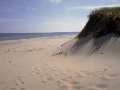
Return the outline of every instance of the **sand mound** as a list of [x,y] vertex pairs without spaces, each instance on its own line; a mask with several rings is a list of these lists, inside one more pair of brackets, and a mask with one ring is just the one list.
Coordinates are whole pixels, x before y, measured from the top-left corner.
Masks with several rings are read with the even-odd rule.
[[120,40],[119,35],[112,33],[111,33],[96,39],[92,37],[92,34],[87,36],[88,37],[82,37],[78,39],[78,38],[73,39],[68,42],[63,46],[62,45],[61,51],[66,51],[70,56],[71,54],[78,55],[83,54],[87,55],[96,54],[100,54],[107,53],[105,54],[109,53],[111,55],[120,54],[120,48],[119,50],[120,46]]

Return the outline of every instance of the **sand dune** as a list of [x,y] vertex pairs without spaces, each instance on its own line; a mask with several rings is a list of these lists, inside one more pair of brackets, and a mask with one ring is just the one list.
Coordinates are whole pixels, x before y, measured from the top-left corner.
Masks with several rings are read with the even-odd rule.
[[120,40],[118,36],[114,34],[109,34],[109,35],[102,37],[97,40],[95,40],[89,36],[85,38],[77,39],[75,39],[75,36],[62,36],[58,37],[42,38],[27,39],[19,40],[4,41],[0,41],[0,90],[120,90],[120,69],[119,71],[120,65],[120,48]]
[[88,37],[84,37],[72,39],[63,45],[61,50],[65,51],[71,55],[76,54],[74,55],[84,54],[88,55],[95,54],[103,54],[105,51],[105,53],[110,55],[110,54],[114,56],[117,55],[119,55],[120,51],[120,45],[119,47],[120,40],[119,36],[116,34],[111,33],[111,34],[106,35],[97,39],[93,38],[93,35],[92,34],[87,36]]

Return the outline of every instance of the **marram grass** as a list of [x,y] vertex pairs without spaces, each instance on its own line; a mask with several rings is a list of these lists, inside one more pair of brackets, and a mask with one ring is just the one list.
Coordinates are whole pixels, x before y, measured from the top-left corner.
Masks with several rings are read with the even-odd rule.
[[120,35],[120,7],[113,7],[111,8],[104,8],[93,10],[88,17],[89,19],[86,25],[81,32],[82,33],[79,33],[77,37],[79,38],[80,37],[86,37],[88,34],[93,33],[94,37],[97,38],[98,38],[105,35],[109,33],[116,33]]

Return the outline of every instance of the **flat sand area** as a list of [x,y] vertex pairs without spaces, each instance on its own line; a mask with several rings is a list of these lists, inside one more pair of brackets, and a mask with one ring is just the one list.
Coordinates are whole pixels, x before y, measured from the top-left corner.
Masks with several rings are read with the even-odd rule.
[[[120,90],[120,54],[118,50],[120,46],[120,45],[118,41],[112,49],[108,43],[108,49],[102,53],[95,52],[97,53],[90,55],[78,54],[80,55],[69,55],[65,52],[64,55],[59,54],[61,53],[55,54],[60,49],[62,45],[75,37],[76,36],[72,35],[70,36],[49,37],[47,38],[34,38],[28,39],[14,40],[0,41],[0,90]],[[110,52],[114,51],[114,54]]]

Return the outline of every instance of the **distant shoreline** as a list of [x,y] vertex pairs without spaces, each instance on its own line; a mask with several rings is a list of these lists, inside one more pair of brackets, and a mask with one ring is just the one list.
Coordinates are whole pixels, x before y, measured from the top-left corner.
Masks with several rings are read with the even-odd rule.
[[49,33],[0,33],[0,41],[9,40],[14,40],[25,39],[36,38],[49,37],[59,36],[68,35],[75,35],[79,33],[80,32],[51,32]]

